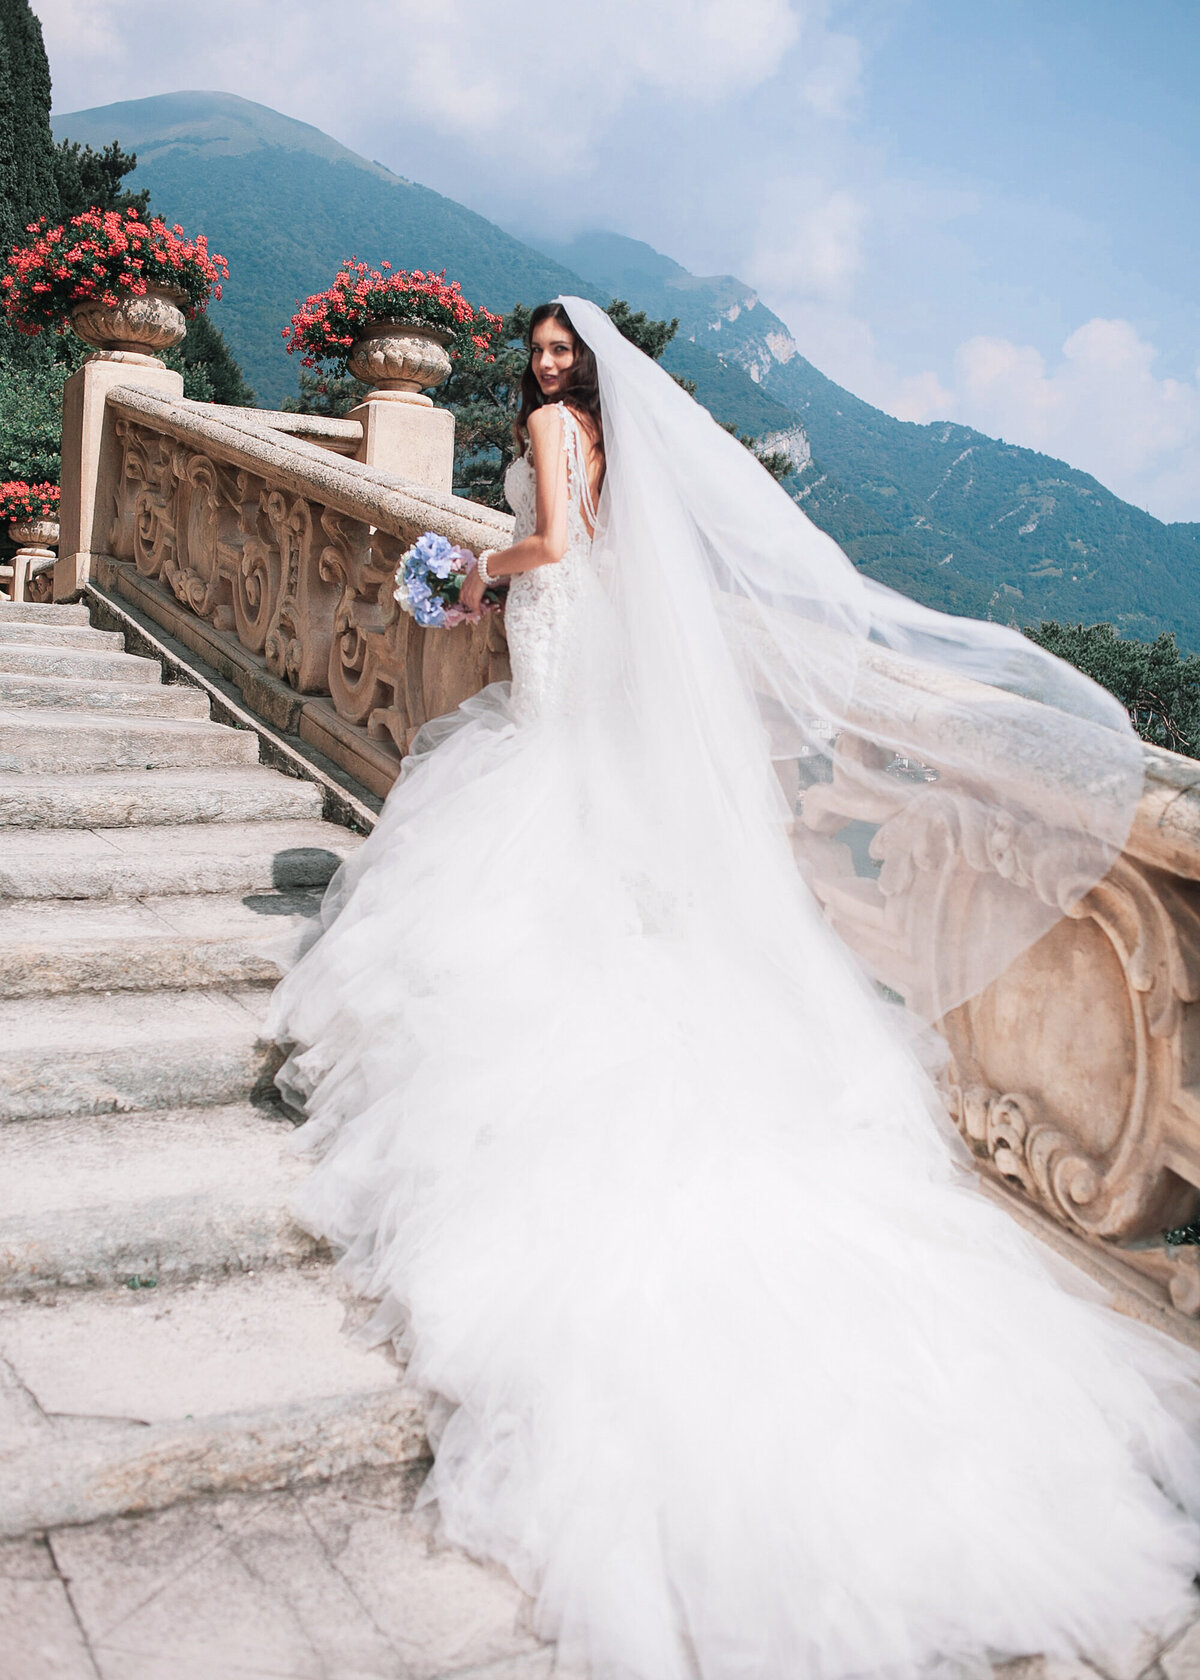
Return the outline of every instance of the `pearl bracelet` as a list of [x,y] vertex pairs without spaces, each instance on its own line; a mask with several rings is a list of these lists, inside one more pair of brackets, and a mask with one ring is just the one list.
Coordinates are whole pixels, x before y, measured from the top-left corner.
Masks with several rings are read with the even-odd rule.
[[497,580],[488,572],[487,561],[495,556],[495,550],[486,550],[479,554],[476,560],[476,569],[478,574],[486,587],[494,584]]

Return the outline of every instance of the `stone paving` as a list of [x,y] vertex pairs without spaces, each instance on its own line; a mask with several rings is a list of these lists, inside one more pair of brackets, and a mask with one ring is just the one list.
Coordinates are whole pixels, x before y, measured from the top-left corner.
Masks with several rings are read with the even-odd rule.
[[[418,1414],[390,1357],[349,1340],[325,1256],[287,1215],[288,1194],[303,1168],[287,1150],[292,1127],[270,1098],[276,1052],[258,1036],[280,944],[305,926],[333,869],[360,841],[321,817],[321,790],[258,765],[255,736],[212,723],[199,690],[163,684],[157,664],[125,654],[119,636],[90,629],[84,607],[0,605],[0,1546],[0,1680],[549,1680],[554,1657],[529,1631],[526,1603],[508,1578],[435,1543],[413,1502],[427,1452]],[[1012,1680],[1200,1680],[1200,1624],[1162,1650],[1150,1639],[1091,1666],[1029,1658],[1000,1670]]]
[[551,1674],[551,1654],[527,1630],[524,1600],[508,1578],[435,1544],[411,1511],[415,1477],[393,1469],[254,1496],[236,1495],[198,1501],[146,1516],[67,1528],[0,1544],[0,1622],[12,1642],[0,1657],[2,1680],[437,1680],[541,1680]]

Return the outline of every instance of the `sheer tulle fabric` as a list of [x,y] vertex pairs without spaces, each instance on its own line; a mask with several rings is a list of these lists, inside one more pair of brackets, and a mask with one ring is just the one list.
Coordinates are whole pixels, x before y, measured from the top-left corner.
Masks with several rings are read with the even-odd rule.
[[[840,1680],[983,1672],[992,1654],[1109,1652],[1188,1616],[1200,1541],[1195,1366],[1190,1356],[1081,1295],[972,1184],[895,1018],[828,927],[795,866],[764,725],[719,588],[677,610],[678,532],[705,529],[668,474],[657,497],[635,466],[648,524],[635,526],[622,477],[638,441],[613,413],[672,436],[631,375],[602,355],[610,471],[594,550],[580,532],[574,427],[562,421],[574,481],[571,540],[562,573],[523,586],[510,630],[520,706],[501,684],[423,734],[373,836],[333,884],[323,937],[278,989],[272,1027],[297,1046],[281,1079],[311,1117],[300,1138],[323,1152],[298,1201],[301,1218],[333,1243],[351,1287],[379,1303],[371,1333],[394,1338],[428,1404],[437,1457],[427,1488],[447,1539],[506,1566],[532,1595],[537,1628],[593,1680]],[[533,520],[529,467],[511,479],[519,533]],[[766,486],[783,529],[766,474],[728,479],[730,503]],[[859,590],[835,568],[827,620]],[[545,624],[574,655],[546,665]],[[847,619],[813,637],[853,635]]]
[[[932,1020],[983,988],[1107,872],[1128,833],[1142,788],[1142,751],[1122,706],[1088,679],[1005,626],[938,614],[863,577],[748,453],[658,367],[627,342],[594,303],[561,299],[599,362],[609,471],[595,553],[620,622],[623,679],[646,751],[658,753],[654,777],[699,755],[727,785],[735,785],[749,760],[761,760],[764,732],[775,760],[802,758],[809,777],[844,729],[880,750],[878,771],[861,761],[858,778],[879,783],[887,805],[928,801],[928,787],[885,773],[892,758],[917,759],[939,776],[944,833],[921,819],[933,846],[959,844],[980,854],[980,883],[971,910],[944,921],[936,894],[911,896],[908,944],[919,960],[906,994],[909,1005]],[[800,823],[795,844],[802,869],[825,842]]]

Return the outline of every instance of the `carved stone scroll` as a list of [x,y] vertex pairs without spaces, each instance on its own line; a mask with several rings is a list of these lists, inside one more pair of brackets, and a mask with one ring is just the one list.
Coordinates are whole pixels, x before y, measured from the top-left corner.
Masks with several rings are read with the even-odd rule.
[[[950,1113],[980,1162],[1077,1235],[1109,1246],[1137,1244],[1194,1215],[1200,1204],[1200,1173],[1186,1163],[1179,1139],[1194,1134],[1200,1064],[1200,886],[1125,854],[1101,881],[987,987],[940,1021],[950,1052],[947,1079]],[[887,775],[887,753],[848,735],[839,740],[832,781],[811,786],[801,798],[805,823],[828,838],[813,885],[839,931],[889,985],[925,1006],[915,929],[959,914],[992,883],[1015,881],[1050,904],[1055,833],[999,814],[968,791],[935,780],[915,788]],[[1163,1277],[1176,1304],[1200,1316],[1200,1271],[1158,1251],[1150,1261],[1126,1246],[1121,1251],[1132,1267]],[[850,822],[874,825],[870,851],[879,866],[877,876],[856,874],[835,838]]]
[[[405,753],[418,727],[485,685],[508,675],[507,650],[499,617],[449,630],[421,630],[401,612],[392,593],[401,553],[424,529],[438,527],[438,503],[417,506],[391,530],[378,528],[325,498],[323,487],[331,475],[327,457],[316,460],[305,475],[273,434],[255,440],[254,459],[224,459],[181,430],[205,435],[224,430],[206,414],[192,422],[189,404],[171,406],[170,430],[123,415],[115,422],[124,460],[110,538],[113,555],[132,562],[142,576],[162,583],[186,608],[263,659],[268,670],[304,694],[329,694],[338,716]],[[262,458],[276,449],[280,458],[277,479]],[[230,434],[244,445],[245,431]],[[250,423],[240,410],[239,429]]]

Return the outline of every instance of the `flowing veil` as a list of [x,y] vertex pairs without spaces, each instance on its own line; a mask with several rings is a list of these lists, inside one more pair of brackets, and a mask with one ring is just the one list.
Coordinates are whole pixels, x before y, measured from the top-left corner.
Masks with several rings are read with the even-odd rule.
[[[394,1341],[425,1410],[435,1460],[421,1492],[451,1544],[504,1565],[533,1599],[533,1626],[593,1680],[919,1680],[992,1674],[992,1655],[1107,1653],[1145,1627],[1175,1628],[1193,1613],[1200,1493],[1191,1356],[1048,1276],[1039,1248],[944,1147],[938,1095],[912,1052],[910,1022],[874,994],[871,971],[930,1020],[974,994],[1098,882],[1123,844],[1141,789],[1141,749],[1118,702],[1011,630],[932,613],[866,581],[751,456],[589,302],[562,300],[599,363],[608,470],[589,544],[575,425],[563,416],[570,510],[563,562],[514,579],[507,613],[514,674],[421,729],[373,833],[340,870],[322,908],[327,930],[278,986],[267,1031],[293,1048],[277,1079],[309,1117],[296,1142],[321,1154],[293,1204],[304,1226],[328,1240],[354,1292],[377,1303],[361,1335]],[[852,950],[837,907],[854,901],[874,923],[870,951]],[[529,464],[510,469],[517,529],[533,529]]]
[[[593,554],[608,604],[607,634],[590,635],[583,678],[604,691],[601,712],[610,741],[618,718],[627,724],[625,744],[684,853],[699,827],[713,864],[737,872],[743,826],[764,814],[789,826],[798,868],[811,880],[840,875],[877,924],[869,955],[876,974],[927,1019],[936,1019],[982,989],[1102,879],[1126,841],[1142,789],[1142,750],[1121,704],[1087,678],[1008,627],[937,613],[864,577],[750,454],[589,301],[559,299],[598,362],[608,466]],[[862,824],[847,824],[857,810],[873,829],[865,865]],[[840,786],[836,803],[823,798],[835,769]],[[858,840],[856,871],[846,839]]]

